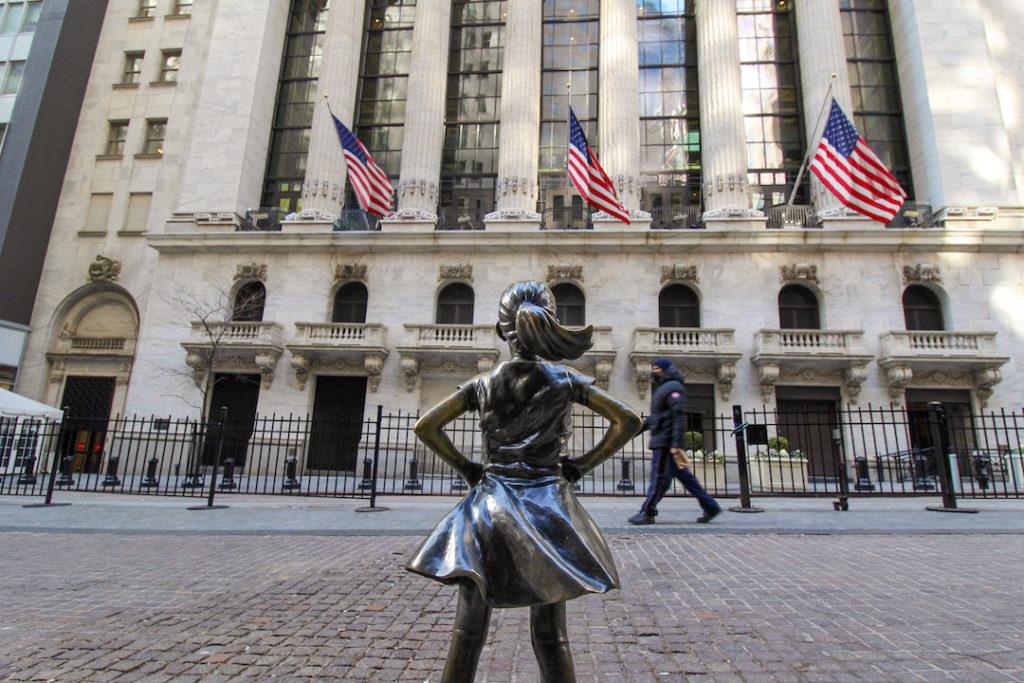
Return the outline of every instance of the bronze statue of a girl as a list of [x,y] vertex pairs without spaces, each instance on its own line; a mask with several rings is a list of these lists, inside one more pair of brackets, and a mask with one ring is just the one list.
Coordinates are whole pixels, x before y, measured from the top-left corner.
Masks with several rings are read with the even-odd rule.
[[[469,482],[471,491],[435,528],[408,564],[408,570],[459,587],[459,599],[450,649],[442,678],[443,683],[472,682],[486,637],[492,608],[531,607],[531,639],[543,681],[564,683],[575,680],[565,621],[565,601],[590,593],[603,593],[618,587],[618,576],[609,550],[594,521],[579,504],[573,492],[573,482],[616,452],[638,432],[642,421],[632,410],[592,384],[594,380],[555,362],[579,357],[591,347],[592,328],[568,329],[556,320],[554,296],[542,282],[518,282],[501,296],[497,333],[509,344],[513,359],[470,381],[423,416],[415,426],[416,435]],[[580,403],[610,420],[612,426],[593,449],[578,458],[559,457],[572,428],[572,404]],[[478,410],[486,466],[461,455],[443,431],[445,425],[467,411]]]

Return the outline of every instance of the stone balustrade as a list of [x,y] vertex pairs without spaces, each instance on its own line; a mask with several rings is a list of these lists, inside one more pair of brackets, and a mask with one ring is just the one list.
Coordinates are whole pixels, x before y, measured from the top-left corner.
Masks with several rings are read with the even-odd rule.
[[715,383],[723,400],[728,400],[736,373],[736,363],[741,356],[735,345],[735,330],[726,328],[652,328],[643,327],[634,329],[634,349],[630,356],[638,392],[642,397],[646,394],[649,378],[650,362],[659,357],[671,357],[686,375],[689,382]]

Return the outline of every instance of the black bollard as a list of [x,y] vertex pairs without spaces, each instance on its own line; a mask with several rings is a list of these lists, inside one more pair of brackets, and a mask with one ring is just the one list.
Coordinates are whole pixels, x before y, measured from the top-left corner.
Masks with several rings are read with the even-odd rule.
[[104,487],[113,487],[120,486],[122,483],[118,476],[119,456],[113,455],[108,458],[108,461],[106,475],[101,484]]
[[24,460],[23,469],[22,473],[17,481],[17,486],[29,486],[34,485],[38,482],[35,473],[36,456],[33,454],[29,454]]
[[56,486],[61,487],[70,486],[74,486],[76,482],[73,477],[73,471],[74,455],[70,453],[64,455],[61,461],[61,474],[59,478],[56,482]]
[[870,480],[869,471],[869,464],[866,457],[861,456],[855,459],[855,463],[857,478],[857,482],[854,488],[858,491],[872,491],[876,488]]
[[373,476],[372,471],[373,461],[371,457],[367,454],[363,461],[363,472],[362,479],[358,486],[359,490],[369,490],[373,488]]
[[451,482],[451,490],[456,491],[463,491],[468,489],[468,484],[462,477],[455,473]]
[[[924,451],[928,449],[915,449],[912,454],[914,462],[914,480],[913,485],[916,490],[933,490],[935,487],[929,479],[927,473],[928,458]],[[930,450],[937,451],[940,449],[934,448]]]
[[974,470],[978,485],[981,490],[988,490],[991,479],[991,458],[985,454],[977,454],[972,457]]
[[624,456],[621,461],[621,478],[616,487],[620,491],[631,491],[635,490],[635,485],[631,478],[632,463],[630,459]]
[[414,453],[412,458],[409,462],[409,473],[408,478],[404,486],[406,490],[422,490],[422,484],[418,478],[418,461]]
[[294,454],[290,454],[286,459],[285,463],[286,467],[286,479],[282,486],[282,490],[287,491],[299,490],[302,486],[296,477],[297,471],[297,459]]
[[235,464],[233,457],[227,457],[223,463],[223,475],[222,480],[219,485],[219,490],[233,490],[238,487],[234,478]]
[[159,460],[154,456],[147,462],[147,467],[146,474],[141,483],[140,486],[146,488],[150,488],[159,487],[159,481],[157,476],[157,472],[159,464]]

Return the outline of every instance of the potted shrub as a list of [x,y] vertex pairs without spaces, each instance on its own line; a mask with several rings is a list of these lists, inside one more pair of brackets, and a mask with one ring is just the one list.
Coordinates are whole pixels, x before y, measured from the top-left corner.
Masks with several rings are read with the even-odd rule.
[[767,453],[759,449],[750,458],[751,487],[765,492],[793,491],[805,491],[807,483],[807,459],[799,449],[789,450],[790,442],[785,436],[780,435],[769,438]]
[[697,431],[689,431],[684,434],[683,441],[684,451],[691,462],[693,472],[704,485],[716,488],[725,484],[725,457],[719,450],[704,451],[704,441],[702,433]]

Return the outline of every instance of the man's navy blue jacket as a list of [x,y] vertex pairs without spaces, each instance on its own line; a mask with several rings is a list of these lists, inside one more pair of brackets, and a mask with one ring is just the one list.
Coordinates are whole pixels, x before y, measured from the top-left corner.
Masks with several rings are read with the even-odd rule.
[[677,368],[673,367],[662,372],[662,378],[655,386],[652,392],[650,415],[645,419],[642,431],[649,430],[648,447],[653,449],[683,448],[683,436],[686,430],[686,393],[683,385],[684,377]]

